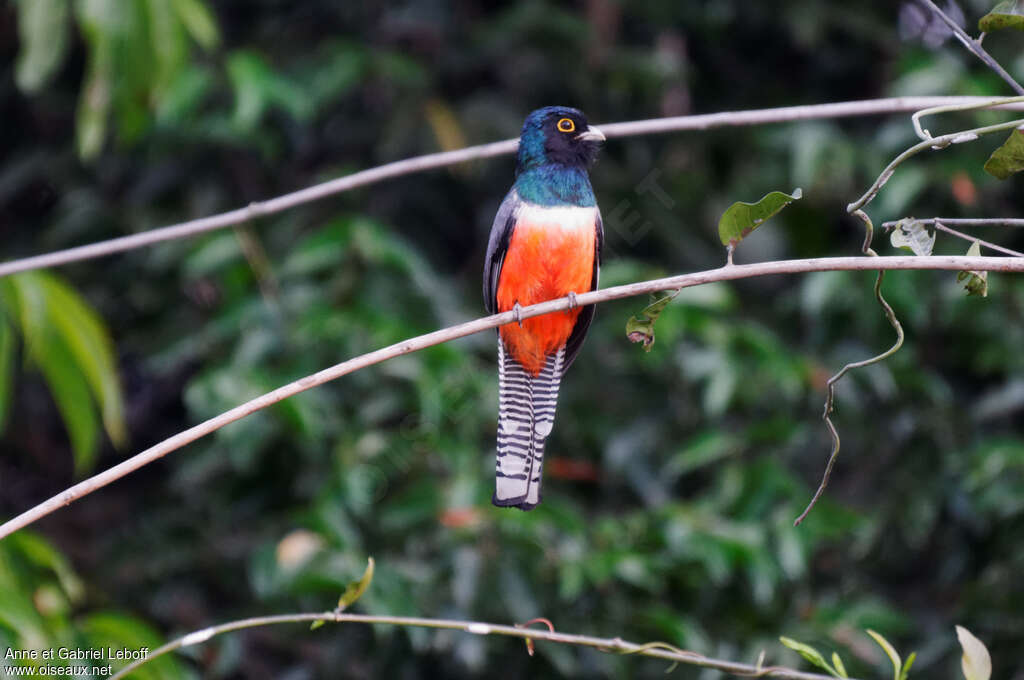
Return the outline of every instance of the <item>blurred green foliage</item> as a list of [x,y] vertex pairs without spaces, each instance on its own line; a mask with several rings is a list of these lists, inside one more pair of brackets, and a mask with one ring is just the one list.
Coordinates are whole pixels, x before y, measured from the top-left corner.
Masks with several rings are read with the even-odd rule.
[[219,34],[215,20],[202,0],[17,0],[20,46],[15,79],[22,90],[29,93],[41,90],[61,67],[67,54],[70,40],[72,7],[75,22],[87,49],[85,77],[81,85],[76,123],[78,151],[83,158],[93,158],[99,153],[106,138],[109,118],[115,116],[121,141],[136,141],[150,123],[153,104],[166,98],[168,92],[180,87],[192,40],[209,50],[218,44]]
[[113,443],[121,447],[127,443],[124,409],[115,356],[108,329],[90,306],[60,278],[48,272],[35,271],[0,279],[0,432],[2,432],[15,392],[14,374],[18,348],[15,336],[20,335],[24,362],[42,373],[69,435],[74,457],[76,476],[91,471],[100,444],[99,429],[101,423]]
[[[125,649],[136,650],[157,648],[162,642],[160,634],[139,618],[113,612],[93,611],[83,616],[75,613],[86,597],[87,585],[81,581],[67,561],[52,544],[33,532],[23,531],[0,544],[0,644],[5,650],[0,659],[0,671],[16,665],[41,668],[84,666],[107,667],[107,660],[77,660],[56,650]],[[162,657],[149,663],[133,676],[145,680],[165,680],[173,678],[191,678],[196,677],[183,663],[172,657]],[[54,650],[53,659],[8,659],[8,650]]]
[[[820,416],[825,379],[838,367],[888,347],[893,333],[871,297],[871,273],[823,273],[684,289],[657,319],[658,341],[647,354],[623,338],[623,323],[647,303],[630,299],[601,306],[584,350],[566,379],[549,449],[544,504],[528,515],[491,508],[496,391],[494,335],[482,334],[372,367],[244,419],[39,524],[82,593],[72,598],[53,565],[24,570],[12,589],[28,624],[0,615],[0,632],[11,644],[48,646],[63,635],[101,635],[127,643],[144,622],[165,637],[246,615],[328,608],[374,555],[376,576],[355,610],[511,622],[547,615],[560,630],[665,642],[728,659],[802,663],[777,642],[782,634],[840,653],[852,677],[888,677],[892,665],[861,632],[870,627],[918,656],[911,677],[955,677],[959,654],[952,626],[961,622],[988,644],[1002,677],[1022,673],[1024,530],[1024,279],[992,276],[987,299],[967,298],[951,273],[893,272],[884,287],[909,336],[901,353],[842,382],[835,417],[844,446],[828,495],[798,530],[791,525],[820,476],[829,447]],[[391,159],[514,136],[529,109],[558,102],[581,107],[594,122],[905,94],[1002,94],[1002,82],[952,43],[933,51],[899,37],[898,8],[890,3],[742,2],[553,5],[548,2],[374,5],[332,2],[56,2],[51,12],[25,1],[0,5],[0,147],[0,230],[5,258],[66,247],[217,212]],[[271,388],[363,352],[481,314],[479,276],[490,219],[511,181],[512,160],[502,158],[382,183],[224,232],[68,267],[62,272],[112,329],[133,451]],[[592,174],[608,235],[603,286],[721,265],[717,219],[733,201],[799,185],[805,196],[743,241],[739,261],[857,253],[863,233],[844,209],[914,137],[908,120],[892,116],[611,140]],[[519,642],[421,630],[297,626],[220,636],[160,672],[209,677],[481,677],[662,677],[663,663],[541,644],[531,659]],[[899,170],[869,211],[876,223],[909,215],[1017,215],[1016,178],[997,183],[982,167],[995,142],[983,140],[917,158]],[[8,426],[0,443],[0,512],[11,515],[66,487],[74,476],[58,410],[31,373],[7,391]],[[1024,72],[1016,33],[1003,31],[984,43],[1014,73]],[[49,619],[31,595],[48,585],[71,604]],[[76,389],[103,408],[102,384],[82,367]],[[10,383],[10,316],[0,339],[0,387]],[[950,115],[932,127],[1006,120],[991,113]],[[981,235],[1020,249],[1021,235],[1002,230]],[[936,253],[964,252],[964,244],[939,237]],[[972,20],[990,8],[981,0],[964,5]],[[118,454],[103,448],[98,463],[113,464]],[[20,557],[17,537],[0,549]],[[55,323],[67,355],[77,351]]]

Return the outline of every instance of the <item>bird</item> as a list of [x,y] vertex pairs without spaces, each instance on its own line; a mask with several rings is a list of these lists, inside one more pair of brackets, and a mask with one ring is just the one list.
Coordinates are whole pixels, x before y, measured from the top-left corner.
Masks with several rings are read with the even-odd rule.
[[[524,121],[518,145],[514,182],[499,208],[489,236],[483,275],[483,296],[488,314],[515,311],[515,321],[498,328],[499,408],[495,491],[491,502],[496,506],[531,510],[540,503],[544,445],[553,428],[557,397],[561,380],[579,352],[594,317],[594,305],[578,306],[575,295],[597,289],[604,234],[601,216],[588,173],[606,136],[598,129],[589,125],[582,111],[565,106],[551,106],[532,111]],[[520,318],[520,308],[563,296],[570,299],[570,309],[525,319]]]

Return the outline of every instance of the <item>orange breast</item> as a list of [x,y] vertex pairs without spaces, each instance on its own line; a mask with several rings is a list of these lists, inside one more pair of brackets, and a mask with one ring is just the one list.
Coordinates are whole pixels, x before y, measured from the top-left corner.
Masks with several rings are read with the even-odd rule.
[[[570,292],[580,293],[590,291],[592,283],[596,241],[596,208],[544,208],[532,206],[521,210],[509,242],[497,288],[497,307],[500,312],[510,311],[517,302],[523,307],[551,299],[565,296]],[[516,322],[502,326],[499,332],[511,354],[530,373],[537,375],[543,367],[545,358],[567,342],[580,312],[577,308],[567,312],[556,312],[524,320],[521,327]]]

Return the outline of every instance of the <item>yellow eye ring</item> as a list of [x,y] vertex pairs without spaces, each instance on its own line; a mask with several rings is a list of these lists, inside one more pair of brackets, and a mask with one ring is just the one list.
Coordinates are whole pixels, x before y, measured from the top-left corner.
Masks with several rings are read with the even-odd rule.
[[569,133],[574,132],[576,128],[575,124],[573,120],[569,118],[561,118],[557,123],[557,129],[561,132],[565,133]]

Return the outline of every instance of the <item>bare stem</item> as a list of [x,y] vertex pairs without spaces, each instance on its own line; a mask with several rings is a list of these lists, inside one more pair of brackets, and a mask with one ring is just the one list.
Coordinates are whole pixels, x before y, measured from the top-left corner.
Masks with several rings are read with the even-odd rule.
[[1024,119],[1018,119],[1008,122],[956,132],[925,140],[905,150],[889,163],[872,185],[860,198],[847,206],[847,211],[851,214],[867,205],[891,177],[897,167],[910,158],[928,149],[939,150],[951,145],[975,140],[982,135],[1017,128],[1024,124]]
[[932,134],[921,126],[920,119],[926,116],[942,113],[992,108],[1012,103],[1024,102],[1024,96],[1018,97],[1005,97],[995,98],[985,102],[948,105],[930,107],[914,112],[911,117],[914,129],[919,138],[923,140],[932,139]]
[[1024,95],[1024,88],[982,47],[980,39],[976,40],[972,38],[950,17],[944,12],[931,0],[920,0],[948,25],[960,42],[1006,82],[1018,95]]
[[997,252],[1016,257],[1024,257],[1024,253],[1010,249],[953,229],[938,220],[933,223],[934,228],[945,232],[969,242],[977,242],[981,246]]
[[983,218],[975,219],[966,218],[962,219],[950,218],[931,218],[925,219],[905,218],[901,220],[889,221],[882,224],[883,228],[887,230],[897,227],[900,223],[910,221],[922,225],[929,225],[939,230],[972,243],[977,241],[980,246],[1014,257],[1024,257],[1024,253],[1019,252],[951,228],[947,225],[952,224],[968,226],[1024,226],[1024,220],[1016,219]]
[[[882,294],[881,288],[885,273],[884,269],[879,269],[874,286],[874,294],[887,319],[897,334],[896,342],[885,352],[865,360],[849,363],[827,381],[827,394],[824,407],[823,418],[832,440],[832,447],[822,479],[811,500],[794,522],[794,526],[799,526],[816,504],[826,489],[840,449],[841,441],[831,417],[834,406],[835,385],[848,371],[881,362],[894,354],[901,348],[905,338],[905,333],[894,311]],[[852,214],[860,219],[865,225],[865,239],[862,246],[862,252],[871,257],[880,259],[872,247],[873,223],[865,212],[857,208]]]
[[110,680],[123,678],[146,663],[175,650],[204,642],[217,635],[243,629],[287,623],[367,623],[454,630],[479,635],[497,635],[593,648],[608,653],[651,657],[691,666],[716,670],[738,676],[787,680],[829,680],[828,676],[777,666],[764,667],[717,659],[680,649],[664,642],[634,643],[617,638],[602,638],[506,625],[465,621],[411,617],[363,615],[332,611],[317,613],[300,613],[250,618],[213,626],[190,633],[154,650],[144,658],[127,665],[112,676]]
[[[406,340],[343,362],[278,388],[220,414],[173,436],[114,466],[69,488],[1,525],[0,539],[168,454],[229,424],[296,394],[389,359],[515,321],[515,312],[510,311],[471,321]],[[766,275],[803,273],[815,271],[868,270],[927,270],[1024,272],[1024,259],[1000,257],[924,256],[858,257],[790,260],[727,266],[712,270],[623,285],[576,295],[575,304],[585,305],[721,281],[742,279]],[[568,309],[573,302],[567,296],[520,309],[521,319]]]
[[[214,230],[237,225],[331,196],[392,178],[466,162],[514,153],[518,141],[510,139],[467,148],[405,159],[358,172],[224,213],[192,220],[131,235],[11,261],[0,264],[0,278],[19,272],[56,266],[120,253],[166,241],[196,236]],[[809,120],[912,112],[931,107],[953,105],[990,106],[993,98],[973,96],[948,96],[944,97],[902,97],[684,116],[605,124],[600,127],[608,138],[710,129],[721,127],[758,125]],[[1016,102],[995,106],[1007,110],[1024,110],[1024,103]]]
[[[1018,227],[1024,227],[1024,219],[1014,218],[955,218],[936,217],[932,218],[910,218],[917,222],[926,225],[934,225],[937,221],[945,225],[975,227],[997,226]],[[900,220],[886,221],[881,225],[886,229],[890,229],[898,225]]]

